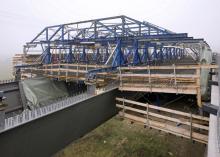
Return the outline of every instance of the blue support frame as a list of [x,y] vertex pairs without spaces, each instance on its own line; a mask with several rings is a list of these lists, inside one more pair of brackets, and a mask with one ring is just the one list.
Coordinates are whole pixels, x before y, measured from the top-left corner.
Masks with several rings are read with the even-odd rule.
[[136,40],[134,41],[133,50],[133,65],[136,65],[141,64],[141,60],[140,55],[138,49],[138,40]]
[[150,61],[149,54],[148,50],[149,48],[149,44],[147,43],[144,44],[143,54],[141,59],[142,63],[150,64],[149,63],[149,59]]
[[153,48],[153,53],[151,55],[151,60],[153,61],[157,61],[158,59],[157,48],[156,44]]
[[73,55],[72,50],[72,46],[70,46],[69,51],[69,53],[67,54],[65,62],[68,63],[73,63],[74,56]]
[[43,63],[46,64],[51,64],[52,59],[51,58],[50,45],[48,45],[48,46],[45,50],[43,58]]
[[115,55],[113,57],[112,67],[114,67],[121,66],[125,64],[125,61],[124,56],[121,49],[122,43],[121,39],[118,39],[117,43],[116,52],[115,50]]
[[107,62],[109,55],[109,53],[108,46],[105,50],[104,59],[104,63],[106,63],[106,60]]
[[83,50],[81,54],[80,55],[80,62],[87,63],[88,63],[87,59],[86,50],[85,46],[83,46]]
[[158,54],[158,60],[162,62],[163,62],[163,58],[164,60],[163,55],[163,46],[160,46],[160,48]]

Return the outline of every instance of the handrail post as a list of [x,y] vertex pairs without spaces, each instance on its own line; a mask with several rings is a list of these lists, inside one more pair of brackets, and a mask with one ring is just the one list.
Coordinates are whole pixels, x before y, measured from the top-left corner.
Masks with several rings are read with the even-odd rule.
[[190,138],[192,141],[192,112],[190,112]]
[[196,74],[197,78],[196,81],[197,79],[196,83],[197,87],[197,105],[200,107],[202,107],[201,93],[201,89],[200,74],[200,69],[201,71],[200,67],[201,69],[200,65],[196,70]]
[[123,119],[125,116],[125,101],[123,96]]

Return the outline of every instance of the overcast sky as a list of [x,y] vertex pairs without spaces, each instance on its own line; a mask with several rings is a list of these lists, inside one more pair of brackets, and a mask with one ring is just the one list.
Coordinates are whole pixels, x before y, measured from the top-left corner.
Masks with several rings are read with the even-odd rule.
[[0,52],[0,62],[2,58],[7,59],[13,54],[22,52],[22,45],[35,37],[45,26],[64,23],[103,17],[121,15],[126,15],[142,21],[144,20],[179,33],[186,33],[197,38],[204,38],[211,46],[214,51],[220,52],[220,0],[107,0],[109,1],[101,0],[87,0],[89,1],[81,0],[0,0]]

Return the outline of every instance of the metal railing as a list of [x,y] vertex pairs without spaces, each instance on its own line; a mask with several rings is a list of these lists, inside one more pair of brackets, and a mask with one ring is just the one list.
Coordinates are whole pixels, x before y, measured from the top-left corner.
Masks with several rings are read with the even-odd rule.
[[15,82],[15,79],[10,79],[8,80],[0,80],[0,84],[5,84],[13,82]]
[[76,96],[66,98],[59,101],[53,103],[49,105],[41,107],[31,110],[26,109],[23,112],[12,117],[6,118],[4,127],[0,132],[3,132],[16,127],[18,126],[29,122],[42,117],[53,113],[66,108],[90,98],[94,96],[90,95],[86,94],[88,93],[83,93]]

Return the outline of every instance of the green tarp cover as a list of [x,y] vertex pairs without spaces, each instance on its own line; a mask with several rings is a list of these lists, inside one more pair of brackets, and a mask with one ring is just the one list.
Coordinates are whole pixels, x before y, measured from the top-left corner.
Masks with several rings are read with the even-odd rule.
[[38,107],[39,107],[45,104],[49,101],[54,100],[59,98],[68,96],[68,92],[65,83],[60,81],[55,81],[45,78],[36,78],[32,79],[29,79],[22,81],[22,85],[25,97],[26,97],[27,102],[27,106],[28,106],[32,109]]

